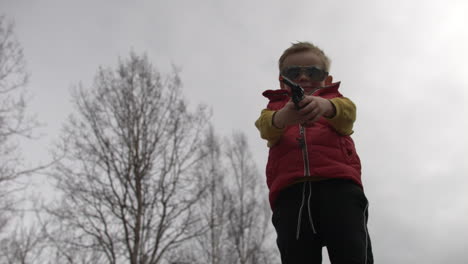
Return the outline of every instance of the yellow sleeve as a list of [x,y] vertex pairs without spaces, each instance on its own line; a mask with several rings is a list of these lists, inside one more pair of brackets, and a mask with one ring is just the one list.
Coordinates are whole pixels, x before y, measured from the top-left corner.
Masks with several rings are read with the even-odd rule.
[[335,130],[342,135],[350,135],[354,132],[353,130],[353,125],[356,119],[356,107],[354,103],[349,99],[345,97],[336,97],[338,98],[329,99],[336,109],[336,113],[334,117],[327,119]]
[[267,109],[263,109],[260,116],[256,121],[255,124],[260,133],[261,138],[262,138],[268,141],[267,145],[268,147],[272,147],[279,140],[282,135],[284,131],[284,127],[283,129],[276,128],[272,123],[273,117],[276,111],[271,110]]

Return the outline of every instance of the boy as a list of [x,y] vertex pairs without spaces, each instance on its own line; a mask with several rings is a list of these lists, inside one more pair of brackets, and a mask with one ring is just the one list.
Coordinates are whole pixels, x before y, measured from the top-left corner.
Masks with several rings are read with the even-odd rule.
[[321,49],[308,42],[299,42],[286,49],[279,60],[280,80],[285,77],[301,86],[304,90],[304,97],[297,106],[290,100],[291,88],[280,81],[280,90],[268,90],[263,93],[270,101],[255,124],[259,130],[262,138],[268,140],[269,154],[266,172],[270,204],[273,211],[272,221],[277,233],[277,243],[283,264],[322,263],[322,247],[326,245],[331,263],[364,263],[374,263],[369,236],[367,230],[368,203],[362,188],[360,161],[351,138],[353,124],[355,120],[356,110],[354,103],[340,94],[338,90],[340,83],[332,83],[332,76],[328,74],[331,62]]

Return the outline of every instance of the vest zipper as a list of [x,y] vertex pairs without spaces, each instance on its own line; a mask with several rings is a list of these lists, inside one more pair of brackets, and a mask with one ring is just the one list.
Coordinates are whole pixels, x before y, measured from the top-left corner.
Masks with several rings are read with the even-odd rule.
[[304,164],[304,173],[306,177],[310,176],[310,169],[308,153],[307,145],[306,140],[306,135],[305,130],[303,126],[299,124],[300,132],[300,136],[298,139],[300,148],[302,149],[302,153]]
[[[305,201],[305,185],[307,184],[309,187],[309,195],[307,204],[308,214],[309,221],[313,232],[313,234],[317,234],[313,221],[310,205],[310,200],[312,192],[311,187],[311,182],[303,182],[303,189],[302,200],[301,205],[299,211],[297,228],[296,233],[296,240],[299,239],[301,223],[302,213],[303,208]],[[299,145],[302,150],[302,154],[304,162],[304,173],[306,177],[310,177],[310,166],[309,162],[307,145],[306,140],[306,132],[303,126],[299,124],[300,137],[298,139]]]

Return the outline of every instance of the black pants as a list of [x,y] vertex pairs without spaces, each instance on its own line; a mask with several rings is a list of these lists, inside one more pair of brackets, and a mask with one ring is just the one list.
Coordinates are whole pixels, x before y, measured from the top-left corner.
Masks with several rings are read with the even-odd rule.
[[339,264],[343,263],[350,264],[355,263],[366,264],[373,263],[373,257],[370,238],[367,230],[368,202],[361,188],[350,180],[333,179],[324,181],[299,183],[287,188],[281,192],[275,204],[273,211],[272,221],[277,233],[277,244],[281,254],[282,264],[309,264],[322,263],[322,247],[326,246],[328,251],[331,264]]

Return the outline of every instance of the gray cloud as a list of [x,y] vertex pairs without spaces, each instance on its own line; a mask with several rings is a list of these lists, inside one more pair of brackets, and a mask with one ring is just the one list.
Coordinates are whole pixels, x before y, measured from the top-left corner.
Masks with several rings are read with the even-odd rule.
[[468,263],[465,251],[468,234],[468,170],[466,162],[468,156],[467,127],[467,104],[468,34],[466,30],[468,5],[461,1],[322,1],[188,1],[125,3],[84,1],[73,3],[43,0],[31,3],[15,2],[1,2],[1,9],[16,22],[18,36],[24,47],[32,77],[29,89],[35,94],[31,107],[48,126],[42,130],[48,136],[25,147],[29,160],[36,161],[47,155],[45,150],[50,141],[58,135],[61,124],[71,110],[68,87],[81,81],[89,85],[99,65],[114,66],[119,56],[126,56],[130,50],[145,52],[162,71],[169,71],[171,63],[181,66],[186,96],[193,105],[203,102],[213,107],[216,130],[228,136],[234,128],[246,132],[261,171],[266,161],[266,143],[261,141],[253,124],[266,101],[260,94],[263,90],[277,88],[277,57],[293,41],[308,40],[319,44],[332,58],[332,73],[336,80],[342,80],[342,92],[358,104],[358,115],[354,137],[363,165],[363,180],[371,206],[369,227],[372,235],[376,263]]

